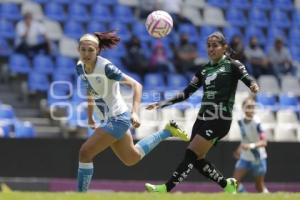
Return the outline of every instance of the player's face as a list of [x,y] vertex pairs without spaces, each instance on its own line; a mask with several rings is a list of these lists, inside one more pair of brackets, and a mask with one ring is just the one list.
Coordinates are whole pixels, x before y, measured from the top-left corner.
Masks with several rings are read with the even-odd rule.
[[221,44],[218,38],[213,36],[214,37],[210,37],[207,42],[207,49],[209,58],[214,62],[216,62],[220,60],[225,53],[226,49],[227,46]]
[[87,65],[95,63],[96,59],[97,56],[99,52],[99,48],[96,43],[95,43],[91,41],[82,41],[81,43],[80,41],[79,49],[80,59],[83,63]]
[[243,107],[246,119],[251,120],[252,120],[255,113],[255,102],[253,101],[249,101],[243,106],[245,107]]

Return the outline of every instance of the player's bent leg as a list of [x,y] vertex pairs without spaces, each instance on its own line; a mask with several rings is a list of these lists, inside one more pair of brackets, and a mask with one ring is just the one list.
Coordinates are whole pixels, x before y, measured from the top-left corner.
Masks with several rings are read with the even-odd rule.
[[93,174],[93,165],[92,161],[93,159],[96,155],[104,150],[113,143],[113,142],[117,140],[109,134],[105,132],[101,129],[97,128],[94,133],[81,147],[79,153],[79,159],[78,174],[77,179],[78,183],[77,187],[78,186],[77,190],[80,192],[85,192],[88,190]]
[[122,138],[111,145],[111,148],[117,157],[127,166],[131,166],[137,163],[141,160],[142,156],[139,151],[134,145],[132,136],[130,132],[128,130],[125,135]]
[[138,142],[135,146],[143,157],[153,150],[160,142],[172,136],[181,138],[183,140],[187,141],[188,139],[187,134],[178,127],[176,123],[171,121],[171,122],[166,125],[165,129],[162,130],[147,136]]

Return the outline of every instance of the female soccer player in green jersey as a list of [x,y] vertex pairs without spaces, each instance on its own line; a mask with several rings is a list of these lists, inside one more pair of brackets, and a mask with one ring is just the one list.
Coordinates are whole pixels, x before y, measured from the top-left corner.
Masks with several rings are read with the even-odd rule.
[[190,142],[186,150],[184,158],[170,178],[165,184],[159,185],[145,184],[146,190],[150,192],[170,192],[175,186],[186,178],[194,167],[203,175],[221,186],[225,192],[236,193],[237,187],[237,181],[233,178],[225,178],[205,157],[214,144],[226,135],[230,129],[232,113],[237,85],[239,80],[249,87],[253,93],[257,93],[259,88],[256,82],[250,78],[244,65],[237,60],[234,60],[227,56],[227,50],[228,46],[222,33],[215,32],[208,36],[207,43],[208,54],[210,61],[206,64],[196,73],[188,86],[180,93],[171,99],[151,104],[146,108],[150,110],[162,108],[185,100],[189,97],[202,86],[204,95],[202,99],[200,111],[193,127]]

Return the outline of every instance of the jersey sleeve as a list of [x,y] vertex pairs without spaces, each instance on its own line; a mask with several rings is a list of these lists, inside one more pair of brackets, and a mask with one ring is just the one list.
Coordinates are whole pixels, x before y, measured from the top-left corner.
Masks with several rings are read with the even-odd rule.
[[250,87],[250,86],[254,81],[249,75],[247,71],[245,66],[240,62],[237,60],[232,60],[232,62],[231,62],[235,76],[243,82],[246,86]]
[[109,63],[105,65],[105,75],[110,79],[114,80],[119,81],[123,79],[123,74],[116,66],[111,63]]
[[199,89],[202,85],[203,79],[202,70],[198,70],[200,71],[197,71],[195,75],[193,77],[189,85],[197,89]]

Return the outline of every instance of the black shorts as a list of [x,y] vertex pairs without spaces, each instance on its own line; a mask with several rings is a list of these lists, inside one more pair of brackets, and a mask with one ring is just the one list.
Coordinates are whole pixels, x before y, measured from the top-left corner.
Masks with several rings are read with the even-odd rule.
[[203,113],[198,115],[192,129],[191,140],[193,139],[196,134],[198,134],[208,140],[213,140],[217,141],[227,135],[230,129],[231,123],[232,122],[231,115],[225,115],[228,117],[221,117],[219,116],[214,118],[210,118],[205,114]]

